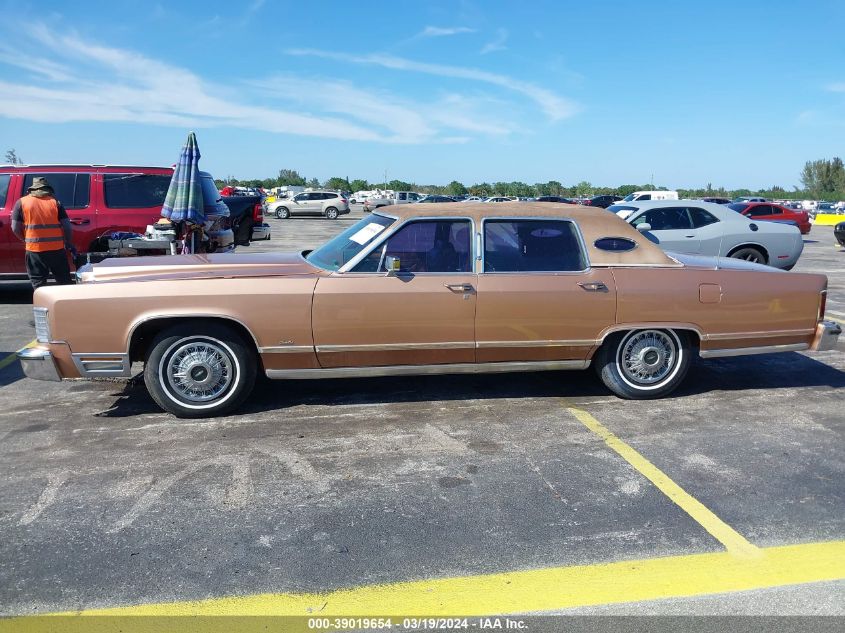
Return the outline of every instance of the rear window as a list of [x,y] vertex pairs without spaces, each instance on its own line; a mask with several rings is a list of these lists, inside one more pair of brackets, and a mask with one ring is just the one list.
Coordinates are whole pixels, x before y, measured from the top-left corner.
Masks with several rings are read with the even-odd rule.
[[725,206],[737,212],[742,213],[749,205],[745,203],[732,203]]
[[90,173],[29,173],[25,175],[23,190],[25,193],[31,185],[35,177],[46,177],[53,189],[56,200],[62,203],[66,209],[76,209],[88,207],[90,199]]
[[487,220],[484,224],[484,272],[553,272],[580,271],[586,269],[586,260],[581,249],[574,226],[571,221],[557,220]]
[[147,174],[103,174],[105,202],[107,207],[115,209],[126,208],[139,208],[162,207],[171,181],[171,176]]
[[0,208],[5,208],[6,204],[6,200],[8,192],[11,175],[9,174],[0,174]]

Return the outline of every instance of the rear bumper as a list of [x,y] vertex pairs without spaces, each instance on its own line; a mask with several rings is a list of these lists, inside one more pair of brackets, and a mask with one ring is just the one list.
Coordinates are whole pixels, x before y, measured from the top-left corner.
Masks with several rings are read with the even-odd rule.
[[50,351],[42,348],[27,348],[17,352],[17,357],[21,364],[24,373],[27,377],[38,380],[53,381],[62,381],[54,358]]
[[270,239],[271,231],[270,225],[266,223],[257,224],[252,227],[252,234],[251,238],[253,241],[257,241]]
[[837,323],[832,321],[822,321],[817,325],[815,337],[810,349],[813,351],[823,351],[830,350],[835,348],[842,330],[841,326]]

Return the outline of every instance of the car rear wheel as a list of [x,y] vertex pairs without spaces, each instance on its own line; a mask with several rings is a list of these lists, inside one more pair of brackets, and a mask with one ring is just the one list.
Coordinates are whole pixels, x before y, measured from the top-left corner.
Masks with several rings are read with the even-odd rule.
[[277,207],[275,214],[278,219],[285,219],[290,217],[290,210],[286,207]]
[[729,254],[730,257],[755,263],[766,264],[767,262],[765,257],[761,251],[753,247],[743,247]]
[[213,323],[199,325],[179,324],[166,329],[157,335],[153,341],[144,367],[144,381],[151,396],[163,409],[180,418],[212,417],[225,414],[239,407],[249,395],[254,385],[257,371],[257,361],[253,347],[229,326]]
[[691,354],[687,336],[682,332],[660,329],[645,329],[614,334],[607,338],[594,359],[594,366],[602,381],[614,394],[627,399],[651,399],[663,397],[675,390],[685,377],[689,367]]
[[338,218],[338,210],[334,207],[328,207],[325,212],[326,219],[327,218],[333,220]]

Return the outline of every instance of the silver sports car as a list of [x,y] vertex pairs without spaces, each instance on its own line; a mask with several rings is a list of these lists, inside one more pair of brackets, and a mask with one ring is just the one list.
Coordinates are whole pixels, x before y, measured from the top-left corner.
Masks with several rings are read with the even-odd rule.
[[607,208],[627,221],[666,251],[713,256],[731,257],[789,270],[795,265],[803,249],[803,242],[798,226],[785,223],[752,220],[723,205],[694,200],[663,200],[618,204]]

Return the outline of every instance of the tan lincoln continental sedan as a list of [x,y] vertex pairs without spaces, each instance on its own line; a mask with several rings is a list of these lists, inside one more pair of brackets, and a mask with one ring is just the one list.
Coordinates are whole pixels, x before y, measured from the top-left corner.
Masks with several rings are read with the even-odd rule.
[[249,395],[259,370],[275,380],[449,373],[584,369],[593,365],[608,388],[622,398],[657,398],[671,393],[683,379],[694,354],[704,358],[835,347],[841,328],[823,319],[827,281],[823,275],[790,273],[738,260],[669,255],[615,215],[599,210],[556,203],[394,205],[370,215],[314,251],[292,254],[233,254],[113,259],[83,269],[78,285],[39,288],[33,299],[38,345],[19,354],[26,375],[40,379],[130,376],[132,362],[143,361],[146,386],[160,407],[182,418],[219,415],[236,409]]

